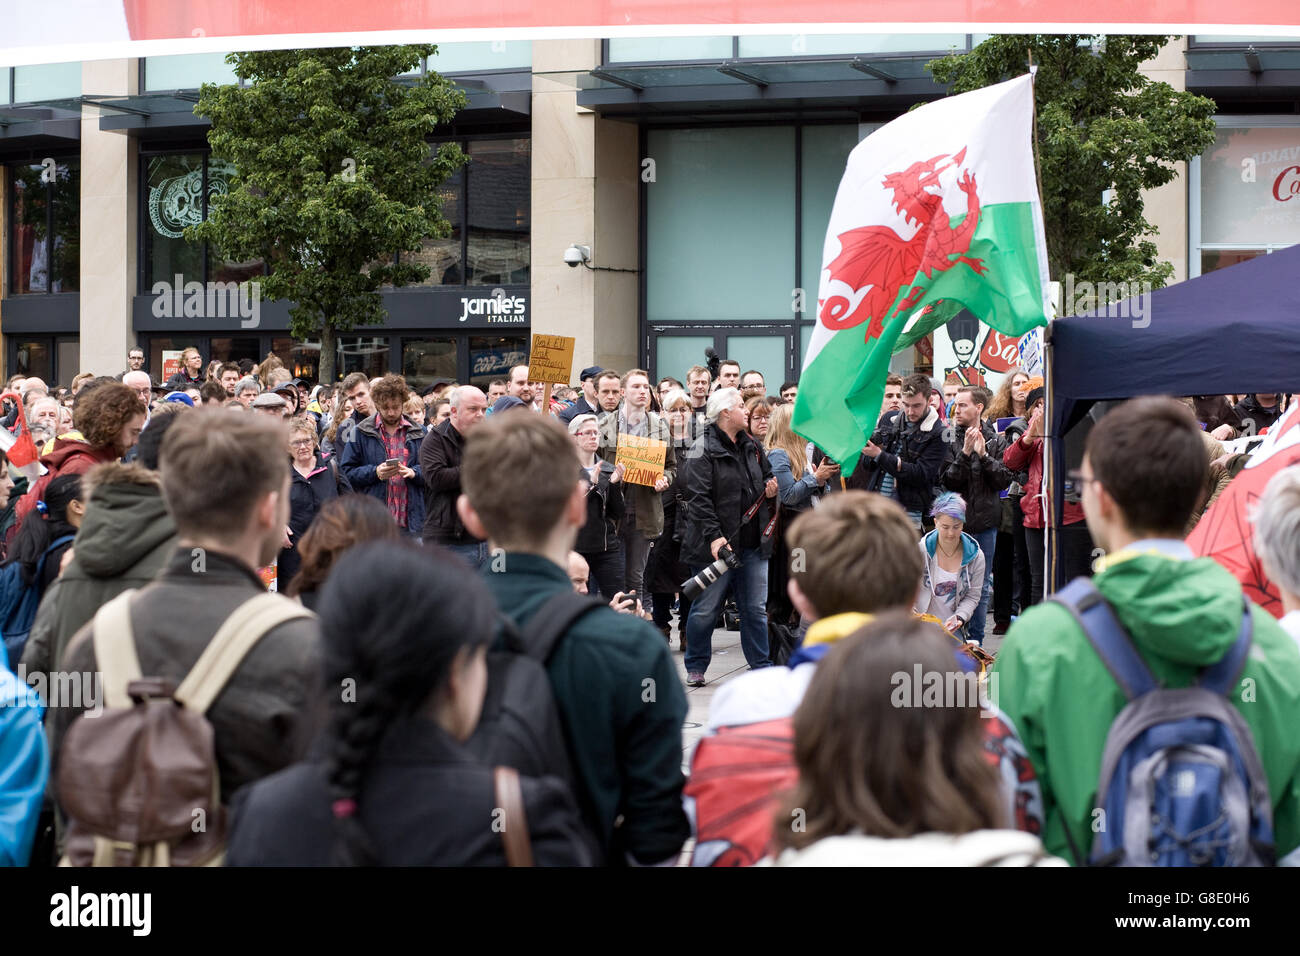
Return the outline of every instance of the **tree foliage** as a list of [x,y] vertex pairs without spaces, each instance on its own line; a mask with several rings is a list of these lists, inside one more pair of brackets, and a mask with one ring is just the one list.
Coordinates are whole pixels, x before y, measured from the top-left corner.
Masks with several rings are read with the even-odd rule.
[[[1174,164],[1201,154],[1215,140],[1214,101],[1152,80],[1138,70],[1172,38],[1154,36],[996,35],[966,54],[951,55],[928,64],[935,78],[959,94],[1025,74],[1031,53],[1038,70],[1035,81],[1037,140],[1050,275],[1057,281],[1072,273],[1076,282],[1165,285],[1174,273],[1173,265],[1157,259],[1156,228],[1145,218],[1142,192],[1170,183],[1177,174]],[[1084,312],[1092,303],[1065,303],[1065,307],[1082,304]]]
[[432,45],[397,46],[234,53],[226,58],[246,86],[204,84],[195,112],[213,123],[207,137],[214,154],[236,167],[227,193],[213,200],[207,221],[186,231],[187,238],[210,241],[220,255],[239,262],[263,257],[270,273],[262,278],[261,298],[291,300],[291,333],[299,339],[321,336],[320,380],[333,381],[336,333],[384,321],[381,286],[401,286],[426,279],[430,269],[393,254],[418,251],[424,238],[448,238],[453,226],[442,216],[437,190],[467,160],[456,144],[444,144],[431,152],[427,139],[440,126],[446,126],[466,103],[465,94],[435,72],[414,80],[394,79],[437,51]]

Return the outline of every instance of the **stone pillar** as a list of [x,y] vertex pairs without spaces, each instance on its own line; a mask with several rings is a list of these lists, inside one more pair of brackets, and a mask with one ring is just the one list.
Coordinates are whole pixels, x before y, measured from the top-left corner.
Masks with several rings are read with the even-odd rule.
[[577,77],[600,64],[600,41],[594,40],[533,41],[531,290],[533,331],[576,337],[573,376],[592,363],[625,371],[637,363],[637,274],[599,271],[564,264],[563,251],[574,243],[591,247],[592,265],[635,270],[638,256],[637,126],[605,120],[577,106]]
[[[132,299],[136,291],[137,247],[137,141],[123,133],[99,130],[99,110],[87,106],[83,111],[81,141],[80,366],[80,370],[113,376],[126,367],[126,352],[136,341],[131,318]],[[138,59],[83,62],[83,92],[93,95],[131,95],[138,92]]]
[[[1173,263],[1174,273],[1170,283],[1180,282],[1188,278],[1188,217],[1189,213],[1187,163],[1176,163],[1177,177],[1163,187],[1142,192],[1146,217],[1160,232],[1154,237],[1159,259]],[[1165,82],[1178,91],[1186,90],[1185,37],[1177,37],[1162,48],[1155,58],[1142,65],[1142,73],[1154,81]]]

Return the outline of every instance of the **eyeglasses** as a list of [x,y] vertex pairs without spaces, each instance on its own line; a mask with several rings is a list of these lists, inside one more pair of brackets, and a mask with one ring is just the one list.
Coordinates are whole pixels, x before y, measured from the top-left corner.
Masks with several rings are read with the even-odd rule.
[[599,437],[599,430],[582,430],[575,433],[578,437],[582,437],[586,438],[591,437]]
[[309,439],[299,439],[291,440],[288,444],[292,447],[308,447],[314,444],[312,440],[308,438]]

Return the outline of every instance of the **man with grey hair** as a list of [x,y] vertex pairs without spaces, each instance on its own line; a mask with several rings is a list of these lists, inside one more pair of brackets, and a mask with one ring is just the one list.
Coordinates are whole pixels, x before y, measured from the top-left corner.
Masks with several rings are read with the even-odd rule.
[[425,484],[425,518],[422,530],[423,539],[437,543],[460,556],[476,569],[486,561],[486,544],[468,531],[457,510],[457,500],[461,494],[460,466],[466,437],[485,417],[488,401],[481,390],[469,384],[448,390],[445,395],[450,401],[451,413],[449,417],[429,430],[420,447],[419,461]]
[[708,426],[692,447],[681,475],[681,495],[684,505],[681,559],[695,575],[722,557],[725,562],[723,574],[693,602],[687,623],[685,664],[688,686],[703,686],[712,653],[711,640],[715,621],[729,582],[733,586],[740,617],[742,651],[751,669],[769,666],[766,613],[768,560],[772,554],[777,483],[762,447],[748,432],[748,412],[737,388],[718,388],[707,402]]
[[249,409],[261,391],[261,386],[255,378],[247,377],[238,381],[234,389],[234,397],[244,409]]
[[122,378],[123,384],[127,385],[137,396],[145,408],[147,415],[152,396],[152,382],[148,374],[142,371],[129,371]]
[[1270,480],[1257,504],[1253,518],[1256,552],[1260,559],[1265,573],[1278,589],[1284,613],[1278,624],[1300,644],[1300,465],[1292,465],[1281,470]]

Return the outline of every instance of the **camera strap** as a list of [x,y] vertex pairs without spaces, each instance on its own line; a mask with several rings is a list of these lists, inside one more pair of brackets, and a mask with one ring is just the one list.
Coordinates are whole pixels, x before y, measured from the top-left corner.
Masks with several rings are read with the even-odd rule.
[[[741,526],[742,528],[753,518],[760,508],[765,497],[765,493],[760,493],[759,497],[749,508],[742,517]],[[771,519],[763,529],[761,535],[761,539],[764,543],[772,537],[777,521],[779,514],[779,508],[774,508],[773,515]]]

